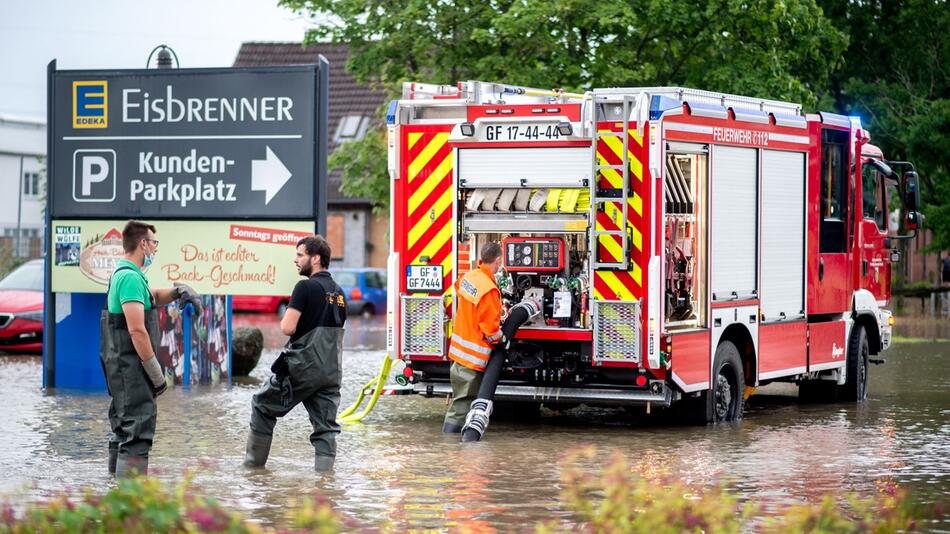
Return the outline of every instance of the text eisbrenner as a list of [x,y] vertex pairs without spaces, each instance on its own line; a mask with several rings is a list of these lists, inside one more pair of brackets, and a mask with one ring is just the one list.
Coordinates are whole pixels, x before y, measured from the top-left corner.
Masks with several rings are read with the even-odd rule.
[[175,181],[173,177],[169,176],[165,183],[146,183],[139,179],[131,179],[130,200],[137,201],[178,202],[182,208],[187,207],[189,202],[233,202],[237,200],[235,194],[235,184],[227,183],[220,179],[213,183],[203,183],[202,176],[197,176],[190,182],[183,183]]
[[290,111],[293,107],[293,99],[285,96],[245,97],[216,97],[196,98],[192,97],[176,98],[173,94],[173,85],[167,85],[164,94],[152,95],[139,89],[122,89],[122,119],[123,123],[203,122],[294,121]]

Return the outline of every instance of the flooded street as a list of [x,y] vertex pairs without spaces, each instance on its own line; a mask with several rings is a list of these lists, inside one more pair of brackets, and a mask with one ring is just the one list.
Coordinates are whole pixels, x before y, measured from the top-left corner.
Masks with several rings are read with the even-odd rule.
[[[574,518],[559,504],[560,472],[557,462],[562,453],[581,444],[597,444],[606,455],[614,449],[622,451],[637,471],[645,475],[668,474],[694,484],[724,483],[744,500],[758,503],[766,513],[786,504],[818,501],[824,493],[875,493],[878,484],[891,479],[925,502],[950,495],[950,342],[900,342],[887,352],[887,364],[870,368],[869,400],[862,405],[798,405],[795,387],[778,386],[753,397],[743,422],[737,426],[691,427],[660,420],[634,423],[624,410],[580,408],[562,413],[545,410],[539,423],[493,422],[483,442],[461,445],[457,437],[440,434],[445,400],[414,397],[383,397],[364,424],[345,426],[333,475],[314,475],[309,421],[302,407],[279,421],[267,470],[252,471],[241,468],[251,400],[283,340],[272,316],[235,315],[234,326],[253,325],[263,328],[268,348],[251,377],[235,381],[232,386],[175,388],[159,398],[158,430],[150,461],[158,477],[173,484],[187,467],[195,473],[195,484],[205,493],[268,524],[280,519],[290,498],[321,492],[339,509],[368,524],[390,527],[393,531],[493,527],[501,531],[531,530],[536,522],[556,519],[569,525]],[[41,390],[41,366],[39,357],[0,356],[0,492],[17,504],[35,500],[66,488],[90,487],[105,491],[113,482],[106,473],[107,395],[59,391],[44,394]],[[377,372],[383,353],[385,325],[381,318],[347,322],[343,406],[354,400],[359,388]]]

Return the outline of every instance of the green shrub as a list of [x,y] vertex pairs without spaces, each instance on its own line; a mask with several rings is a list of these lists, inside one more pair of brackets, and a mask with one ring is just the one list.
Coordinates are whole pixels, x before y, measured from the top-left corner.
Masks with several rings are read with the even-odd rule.
[[[657,475],[650,478],[635,475],[622,454],[614,452],[600,473],[592,474],[578,464],[594,462],[602,454],[594,447],[589,446],[568,453],[562,461],[562,501],[582,522],[581,531],[607,534],[622,533],[731,533],[757,531],[772,534],[826,533],[889,533],[916,530],[926,520],[947,517],[947,503],[924,507],[911,501],[907,493],[892,483],[881,483],[877,496],[865,497],[849,494],[840,502],[832,495],[825,496],[821,503],[790,506],[779,515],[756,522],[759,509],[753,504],[739,505],[736,499],[720,486],[694,488],[667,476]],[[539,525],[535,531],[539,534],[574,531],[578,528],[565,529],[552,522]]]
[[[892,483],[880,483],[878,494],[868,497],[827,495],[819,504],[792,505],[774,517],[762,519],[755,504],[742,504],[720,485],[696,488],[663,474],[636,475],[623,455],[615,451],[601,469],[589,469],[602,463],[602,453],[593,447],[582,447],[567,454],[561,462],[562,502],[574,516],[570,525],[553,521],[536,525],[536,534],[560,532],[621,533],[733,533],[753,531],[769,534],[816,533],[881,533],[904,532],[927,527],[930,519],[944,518],[950,509],[946,504],[927,506],[915,505],[904,491]],[[182,482],[169,491],[154,477],[122,480],[102,496],[87,489],[78,496],[63,494],[44,502],[32,504],[18,517],[9,503],[0,507],[0,534],[50,533],[246,533],[250,534],[363,532],[374,529],[334,510],[324,496],[301,497],[291,502],[280,529],[267,528],[248,520],[241,514],[222,507],[217,501],[194,493],[190,475],[186,472]]]

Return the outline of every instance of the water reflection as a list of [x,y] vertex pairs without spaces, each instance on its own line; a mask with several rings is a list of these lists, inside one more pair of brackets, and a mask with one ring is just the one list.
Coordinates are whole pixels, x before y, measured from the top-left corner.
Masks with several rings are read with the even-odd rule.
[[[322,492],[340,509],[371,525],[388,524],[393,530],[469,528],[473,529],[522,530],[538,521],[554,520],[571,526],[575,518],[559,505],[560,471],[556,462],[565,450],[588,443],[625,453],[635,471],[650,478],[668,474],[692,484],[723,483],[768,512],[792,503],[817,501],[824,493],[875,492],[879,480],[895,480],[927,500],[950,495],[950,404],[946,393],[950,385],[950,343],[897,344],[888,354],[888,364],[871,368],[870,399],[865,405],[799,405],[794,400],[795,387],[779,386],[752,398],[746,418],[739,425],[696,428],[657,418],[634,424],[623,410],[579,408],[562,413],[546,411],[536,424],[493,421],[484,442],[463,445],[440,433],[445,401],[415,397],[382,398],[366,424],[346,426],[338,441],[339,455],[334,474],[314,475],[306,412],[298,409],[278,423],[271,458],[265,471],[250,471],[240,468],[251,398],[283,342],[272,316],[238,315],[234,325],[251,324],[263,328],[267,350],[251,376],[228,386],[175,388],[159,398],[159,424],[151,461],[161,479],[174,483],[186,466],[195,469],[195,483],[210,495],[267,523],[279,520],[289,499]],[[106,396],[60,391],[45,396],[39,389],[41,369],[37,357],[0,357],[0,436],[0,492],[14,493],[16,502],[35,500],[67,487],[110,487],[105,467]],[[383,352],[385,325],[379,318],[367,321],[353,319],[347,323],[343,404],[353,401],[359,387],[377,371]]]

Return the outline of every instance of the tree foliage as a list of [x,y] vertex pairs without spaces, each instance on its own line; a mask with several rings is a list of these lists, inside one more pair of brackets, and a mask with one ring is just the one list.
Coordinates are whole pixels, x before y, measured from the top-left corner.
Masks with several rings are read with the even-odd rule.
[[836,106],[840,111],[861,116],[864,124],[871,131],[873,143],[881,147],[888,159],[914,161],[919,171],[926,226],[934,231],[933,250],[950,248],[950,140],[950,10],[945,0],[926,0],[841,2],[836,0],[820,0],[824,10],[850,37],[850,44],[844,55],[844,67],[832,76],[830,87]]
[[[347,67],[358,80],[384,87],[395,97],[401,82],[409,80],[448,84],[473,79],[544,88],[589,89],[593,87],[679,85],[800,102],[812,108],[823,95],[836,68],[840,66],[848,39],[824,16],[813,0],[710,0],[700,5],[674,0],[565,0],[557,2],[538,0],[280,0],[283,5],[327,22],[308,31],[307,42],[324,41],[348,44],[351,55]],[[381,133],[350,144],[332,162],[343,170],[348,193],[373,198],[385,205],[388,200],[385,157]]]

